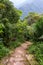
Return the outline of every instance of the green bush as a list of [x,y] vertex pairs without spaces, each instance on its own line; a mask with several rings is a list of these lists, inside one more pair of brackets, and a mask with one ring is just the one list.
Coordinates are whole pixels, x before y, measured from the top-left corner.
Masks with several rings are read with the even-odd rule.
[[20,21],[15,25],[13,33],[15,34],[13,35],[16,39],[20,39],[21,41],[26,40],[26,38],[28,35],[27,23],[24,21],[23,22]]
[[17,40],[15,41],[10,42],[10,44],[9,48],[13,49],[19,46],[21,46],[19,45],[23,43],[18,40]]
[[43,42],[34,42],[34,44],[28,48],[28,51],[33,54],[35,55],[36,59],[39,64],[39,65],[43,65]]
[[0,59],[8,55],[9,51],[9,49],[4,46],[3,43],[0,43]]
[[32,24],[29,28],[29,34],[30,38],[34,40],[38,40],[43,34],[43,18],[40,18],[36,23]]
[[36,33],[35,35],[38,39],[42,34],[43,36],[43,18],[40,18],[36,24],[35,26],[36,28]]

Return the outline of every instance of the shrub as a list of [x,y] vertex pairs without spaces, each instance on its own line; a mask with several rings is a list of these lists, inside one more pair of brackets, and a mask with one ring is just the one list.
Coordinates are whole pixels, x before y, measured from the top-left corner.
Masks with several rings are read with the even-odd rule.
[[3,43],[0,43],[0,59],[7,55],[8,55],[9,51],[9,49],[4,46]]
[[41,36],[43,35],[43,18],[40,18],[36,23],[32,24],[30,28],[29,27],[29,32],[30,38],[34,40],[38,40],[40,37]]
[[19,46],[21,45],[19,44],[23,43],[19,41],[21,40],[18,40],[10,42],[10,46],[9,47],[10,49],[14,49]]
[[26,40],[26,38],[28,35],[27,23],[25,21],[23,22],[19,21],[15,26],[14,28],[14,32],[12,33],[14,33],[14,37],[17,39],[22,40],[20,41]]
[[35,55],[36,60],[38,61],[39,65],[43,65],[43,42],[34,42],[34,44],[28,48],[29,52]]

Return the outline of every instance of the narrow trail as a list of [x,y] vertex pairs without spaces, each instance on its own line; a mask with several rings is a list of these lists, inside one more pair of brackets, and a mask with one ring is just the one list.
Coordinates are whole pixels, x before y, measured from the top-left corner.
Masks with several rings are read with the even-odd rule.
[[2,60],[1,65],[38,65],[34,58],[34,56],[30,54],[28,54],[26,50],[28,47],[29,46],[33,43],[29,42],[26,41],[25,43],[21,44],[22,45],[14,50],[16,51],[12,51],[14,52],[8,57]]

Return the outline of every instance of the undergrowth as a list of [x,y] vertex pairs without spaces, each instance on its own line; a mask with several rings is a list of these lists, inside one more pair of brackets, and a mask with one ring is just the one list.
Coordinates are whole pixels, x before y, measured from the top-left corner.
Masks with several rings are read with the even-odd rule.
[[43,42],[34,42],[33,45],[31,45],[28,49],[28,51],[32,54],[34,54],[36,59],[39,64],[39,65],[43,65]]

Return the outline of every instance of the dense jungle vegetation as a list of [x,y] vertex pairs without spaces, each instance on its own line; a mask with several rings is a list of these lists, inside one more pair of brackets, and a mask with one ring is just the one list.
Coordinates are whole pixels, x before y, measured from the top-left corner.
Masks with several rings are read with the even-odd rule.
[[31,40],[33,44],[28,48],[28,51],[30,51],[30,53],[34,54],[37,61],[38,61],[39,65],[43,65],[43,14],[34,13],[34,12],[29,13],[27,17],[24,18],[24,20],[21,20],[20,18],[22,14],[22,11],[16,9],[13,5],[13,3],[8,0],[0,0],[0,59],[1,59],[7,55],[8,55],[11,50],[16,48],[17,47],[22,43],[26,41],[27,41]]

